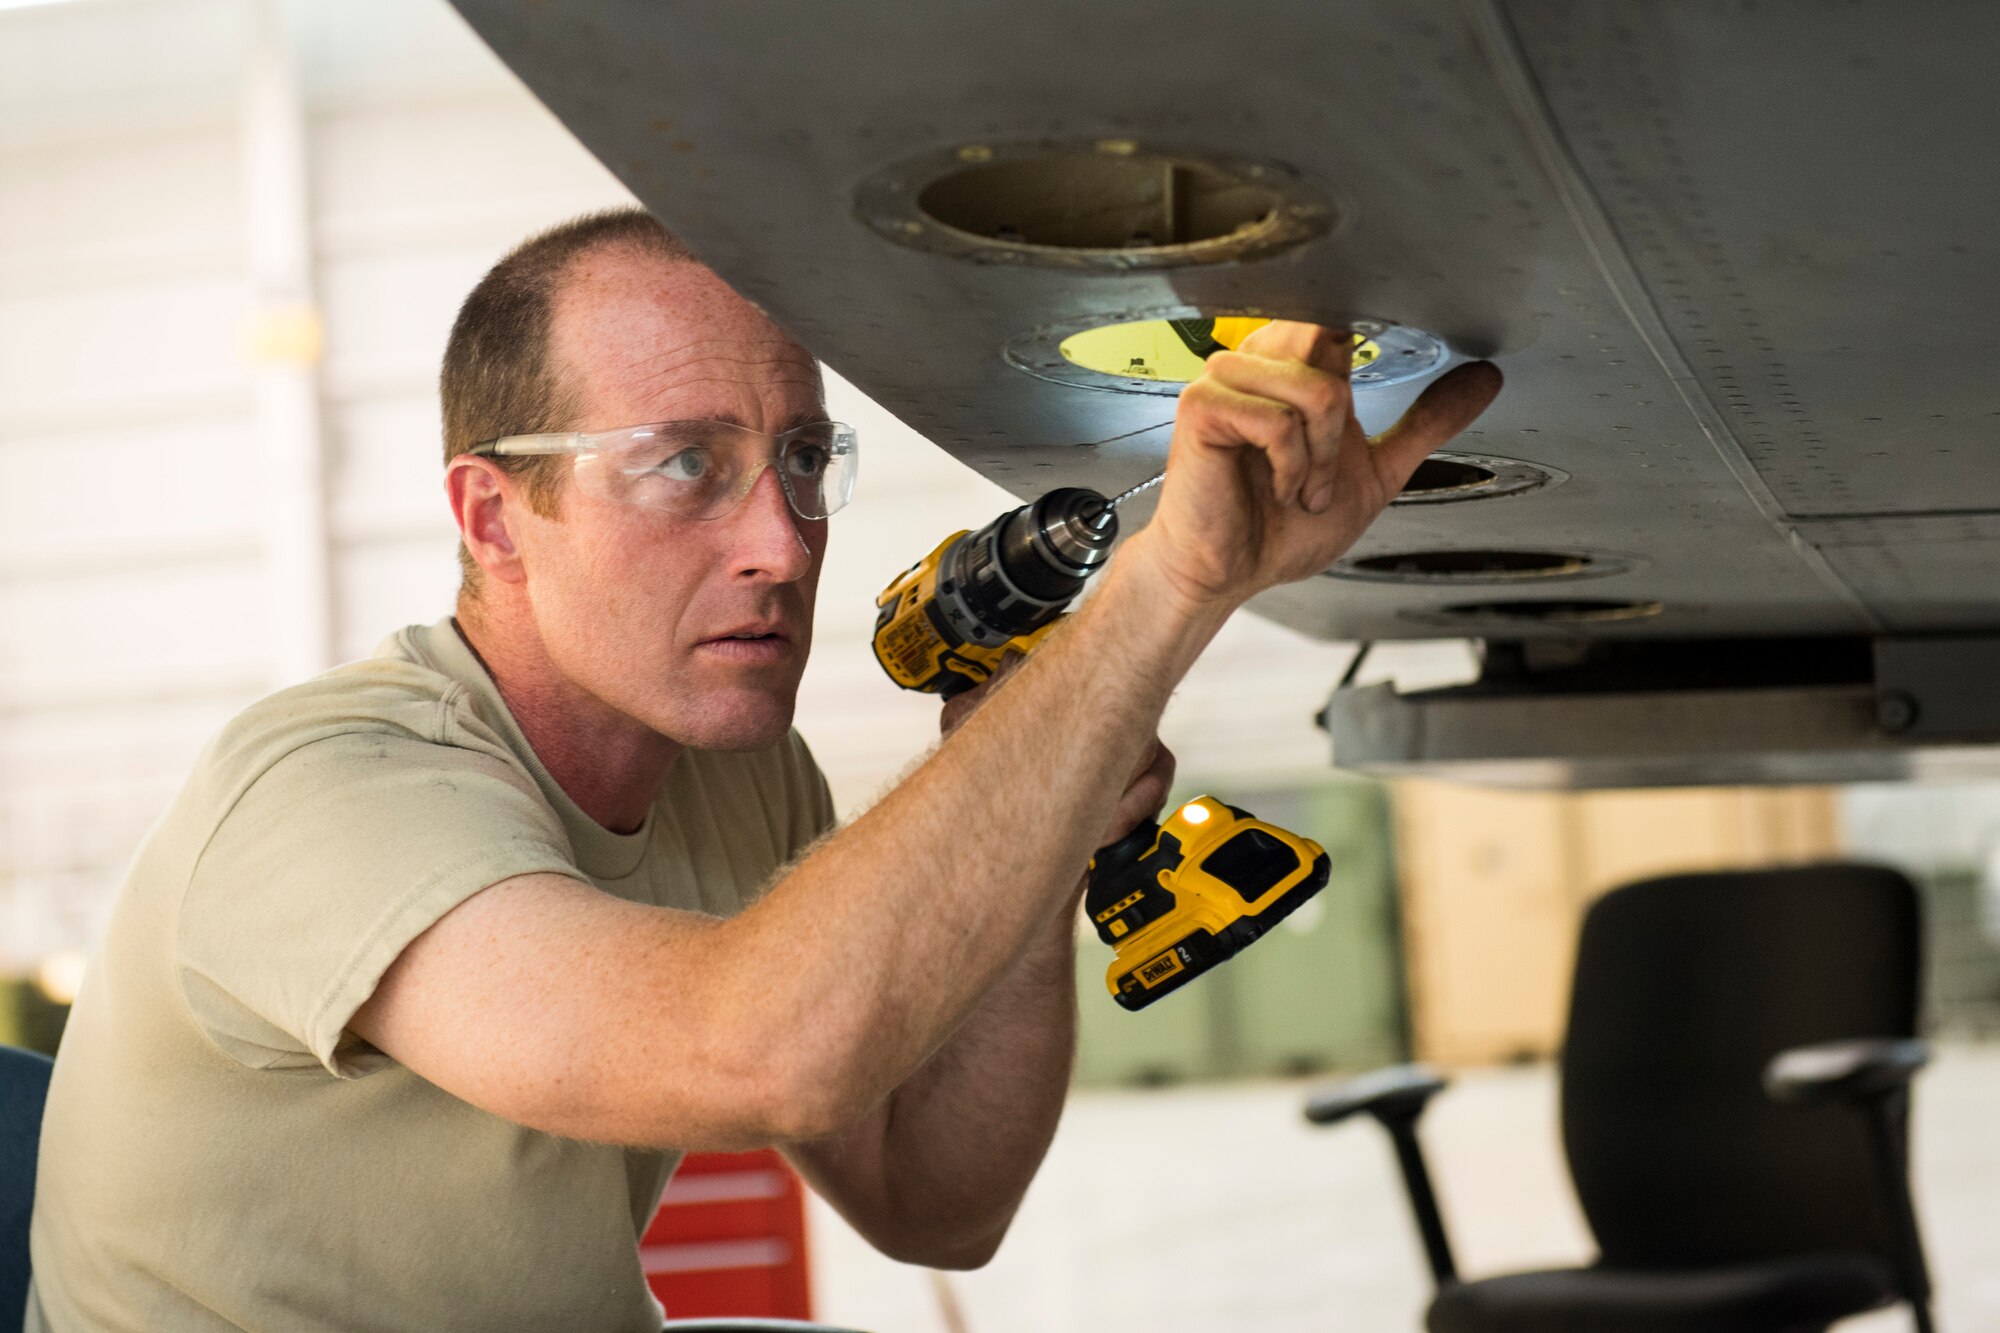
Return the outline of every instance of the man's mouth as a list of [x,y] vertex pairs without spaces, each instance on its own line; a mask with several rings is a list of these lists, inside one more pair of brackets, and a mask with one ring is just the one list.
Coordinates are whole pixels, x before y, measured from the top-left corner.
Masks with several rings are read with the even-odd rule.
[[752,627],[732,631],[703,640],[703,643],[751,642],[775,640],[789,643],[789,636],[779,627]]
[[716,656],[748,664],[777,662],[789,655],[793,640],[782,628],[775,626],[748,626],[702,640],[697,646]]

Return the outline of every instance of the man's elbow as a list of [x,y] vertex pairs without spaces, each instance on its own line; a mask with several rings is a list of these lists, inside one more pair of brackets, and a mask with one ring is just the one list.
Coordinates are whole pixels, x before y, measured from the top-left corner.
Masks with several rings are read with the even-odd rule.
[[995,1257],[1008,1229],[1008,1222],[1004,1221],[997,1226],[966,1230],[964,1234],[954,1235],[948,1226],[916,1228],[891,1240],[871,1237],[885,1256],[899,1263],[946,1271],[968,1271],[983,1268]]
[[810,1058],[772,1059],[746,1080],[742,1105],[770,1143],[804,1143],[830,1138],[848,1131],[871,1111],[881,1097],[849,1068]]

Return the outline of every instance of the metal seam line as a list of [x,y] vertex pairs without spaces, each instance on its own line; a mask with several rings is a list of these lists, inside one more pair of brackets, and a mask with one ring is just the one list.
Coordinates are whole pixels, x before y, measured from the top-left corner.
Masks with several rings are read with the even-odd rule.
[[1698,425],[1753,504],[1823,583],[1854,609],[1874,632],[1886,632],[1886,624],[1799,529],[1770,491],[1680,351],[1610,221],[1564,141],[1499,0],[1460,0],[1461,8],[1517,124],[1536,155],[1605,283]]

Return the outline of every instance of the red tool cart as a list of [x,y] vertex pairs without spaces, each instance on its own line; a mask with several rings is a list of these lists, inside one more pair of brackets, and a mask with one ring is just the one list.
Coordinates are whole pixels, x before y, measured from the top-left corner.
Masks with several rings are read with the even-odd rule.
[[805,1320],[812,1318],[807,1265],[804,1186],[779,1154],[769,1149],[745,1154],[688,1154],[665,1192],[660,1209],[641,1241],[640,1257],[649,1285],[672,1318],[742,1315]]

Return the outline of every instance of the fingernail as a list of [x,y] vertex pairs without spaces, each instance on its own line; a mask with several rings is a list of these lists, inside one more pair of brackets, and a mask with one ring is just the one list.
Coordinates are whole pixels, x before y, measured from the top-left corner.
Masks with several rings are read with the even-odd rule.
[[1328,508],[1334,495],[1335,488],[1332,483],[1327,483],[1314,491],[1309,498],[1308,505],[1309,512],[1316,513],[1322,512]]

